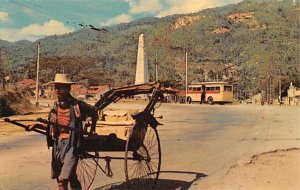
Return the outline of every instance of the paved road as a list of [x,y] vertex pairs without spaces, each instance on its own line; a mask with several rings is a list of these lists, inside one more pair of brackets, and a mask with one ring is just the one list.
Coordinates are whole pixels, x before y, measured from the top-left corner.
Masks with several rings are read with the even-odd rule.
[[[300,138],[299,119],[300,107],[276,106],[241,105],[193,105],[163,104],[156,112],[157,116],[162,115],[165,117],[159,121],[165,124],[159,127],[162,149],[162,161],[161,174],[158,183],[158,188],[165,189],[204,189],[218,182],[226,173],[230,168],[238,162],[247,162],[253,155],[272,150],[289,148],[294,147],[300,147]],[[56,189],[56,184],[53,180],[49,179],[50,171],[49,166],[51,151],[47,149],[44,137],[36,134],[28,133],[20,133],[10,136],[0,137],[0,189]],[[118,188],[124,181],[123,161],[112,161],[112,167],[114,174],[114,178],[109,178],[99,173],[92,187],[99,190]],[[112,107],[120,107],[127,108],[138,107],[142,108],[144,105],[126,104],[113,104]]]

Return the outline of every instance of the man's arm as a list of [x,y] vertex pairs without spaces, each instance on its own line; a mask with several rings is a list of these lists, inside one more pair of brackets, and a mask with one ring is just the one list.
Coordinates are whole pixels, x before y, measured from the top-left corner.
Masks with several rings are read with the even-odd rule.
[[88,117],[91,117],[92,119],[91,132],[94,132],[96,127],[96,123],[98,119],[98,114],[96,110],[96,107],[93,106],[83,101],[78,101],[78,102],[80,109],[82,120],[84,120]]
[[39,129],[46,130],[47,128],[47,124],[41,123],[31,123],[33,124],[29,124],[28,127],[29,127],[28,130],[30,131],[36,128]]

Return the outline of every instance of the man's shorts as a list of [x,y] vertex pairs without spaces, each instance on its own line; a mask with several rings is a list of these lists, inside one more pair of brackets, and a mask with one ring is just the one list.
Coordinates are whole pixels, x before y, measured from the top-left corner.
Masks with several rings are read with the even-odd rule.
[[61,179],[65,179],[69,180],[72,176],[76,175],[76,169],[78,162],[78,156],[76,152],[74,151],[74,147],[70,147],[69,144],[69,139],[59,139],[59,140],[55,142],[53,148],[52,153],[51,174],[51,178],[53,179],[57,178]]

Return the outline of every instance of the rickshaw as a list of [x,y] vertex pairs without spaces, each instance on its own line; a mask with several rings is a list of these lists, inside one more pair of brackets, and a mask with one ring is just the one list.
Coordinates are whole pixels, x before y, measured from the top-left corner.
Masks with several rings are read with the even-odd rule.
[[[88,121],[83,130],[77,132],[83,132],[83,146],[80,155],[76,173],[82,185],[83,189],[89,189],[94,181],[98,168],[108,176],[113,175],[110,165],[110,161],[114,159],[120,160],[124,160],[124,168],[125,178],[128,189],[154,189],[156,185],[159,176],[161,164],[161,150],[160,141],[157,129],[158,125],[161,125],[154,116],[155,110],[157,108],[156,103],[163,100],[163,94],[167,91],[157,82],[144,84],[127,86],[113,89],[103,94],[102,98],[95,104],[99,118],[97,122],[95,131],[90,132],[91,128]],[[150,96],[149,101],[143,110],[132,109],[120,110],[104,110],[108,105],[124,98],[137,96],[138,95]],[[6,118],[5,121],[22,127],[29,131],[28,126]],[[124,157],[120,156],[105,156],[105,152],[124,152]],[[33,131],[46,135],[45,130],[35,128]],[[105,168],[101,167],[99,160],[105,160],[106,165]],[[45,119],[40,118],[35,121],[45,123],[50,123]]]

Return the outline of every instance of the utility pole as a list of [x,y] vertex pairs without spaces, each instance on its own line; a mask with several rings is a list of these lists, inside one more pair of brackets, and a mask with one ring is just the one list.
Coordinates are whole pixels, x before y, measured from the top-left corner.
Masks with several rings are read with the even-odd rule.
[[270,82],[269,75],[266,80],[267,86],[267,88],[266,93],[267,91],[266,95],[267,99],[266,100],[268,104],[269,102],[269,80]]
[[187,68],[188,70],[187,63],[187,50],[186,52],[185,59],[186,65],[185,63],[186,69],[186,75],[185,79],[186,85],[185,83],[186,89],[185,95],[186,99],[185,97],[185,103],[189,103],[187,101],[187,95],[188,87],[188,83],[187,79],[188,81],[187,74],[188,76],[188,72]]
[[40,42],[38,42],[37,47],[37,69],[36,73],[37,71],[36,76],[36,107],[40,106],[39,105],[38,99],[39,91],[39,84],[38,86],[39,80],[39,48]]
[[269,103],[273,102],[272,101],[272,79],[270,76],[269,81],[269,97],[270,95],[269,99]]
[[157,56],[157,52],[155,55],[155,81],[158,81],[158,67]]
[[279,80],[279,103],[281,107],[281,71],[279,68],[279,78],[278,76]]

